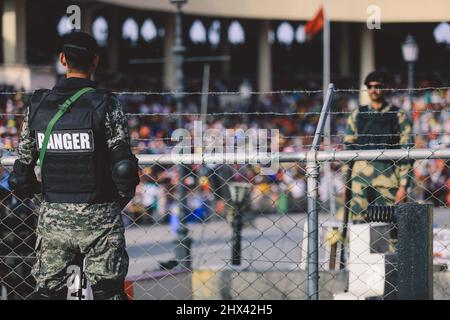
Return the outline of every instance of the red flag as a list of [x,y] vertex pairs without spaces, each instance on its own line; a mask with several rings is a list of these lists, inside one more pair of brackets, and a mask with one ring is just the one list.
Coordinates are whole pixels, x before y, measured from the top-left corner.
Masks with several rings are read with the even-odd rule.
[[315,36],[318,32],[322,30],[324,24],[323,7],[321,7],[317,14],[316,14],[314,18],[308,21],[305,26],[305,31],[308,38],[311,38]]

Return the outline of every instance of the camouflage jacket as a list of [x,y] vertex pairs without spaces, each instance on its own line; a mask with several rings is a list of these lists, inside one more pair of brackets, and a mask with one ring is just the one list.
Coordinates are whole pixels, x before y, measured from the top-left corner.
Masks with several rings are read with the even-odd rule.
[[[117,203],[107,203],[95,204],[81,203],[77,204],[69,203],[50,203],[42,200],[42,194],[37,194],[33,200],[39,215],[39,226],[63,229],[68,228],[74,230],[89,230],[103,228],[111,228],[115,226],[121,225],[121,212]],[[106,116],[105,124],[107,141],[107,145],[111,149],[124,142],[130,143],[127,119],[117,98],[112,95],[109,102],[109,106]],[[31,134],[28,122],[28,115],[29,109],[28,107],[22,124],[19,142],[18,157],[21,162],[28,164],[35,162],[38,155],[36,151],[36,138]]]
[[[411,169],[411,164],[407,161],[398,161],[394,162],[388,161],[372,161],[367,162],[366,166],[371,166],[370,170],[375,169],[375,172],[379,173],[378,175],[390,176],[392,175],[396,177],[397,182],[397,186],[406,186],[408,182],[408,173]],[[402,148],[407,148],[412,146],[412,142],[410,137],[411,131],[411,125],[404,110],[400,109],[397,114],[399,133],[399,143]],[[358,136],[357,127],[357,116],[359,111],[359,107],[352,111],[352,112],[347,121],[347,125],[344,140],[345,145],[356,144]],[[369,104],[369,112],[385,112],[389,110],[391,104],[387,104],[377,111]],[[354,172],[353,175],[358,174],[358,172]],[[389,188],[393,186],[385,186]]]

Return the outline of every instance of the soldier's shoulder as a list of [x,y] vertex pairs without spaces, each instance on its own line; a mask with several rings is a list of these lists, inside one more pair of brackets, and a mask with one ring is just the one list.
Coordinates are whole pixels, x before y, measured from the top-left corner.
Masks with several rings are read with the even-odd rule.
[[113,95],[114,97],[114,93],[110,90],[106,88],[96,88],[93,92],[92,94],[97,97],[105,100],[109,100]]
[[31,102],[35,103],[39,103],[43,98],[45,95],[51,92],[51,89],[35,89],[31,96]]
[[396,105],[391,105],[390,108],[390,112],[392,112],[396,113],[398,117],[400,117],[406,115],[406,111],[402,108]]
[[121,104],[116,94],[110,90],[106,88],[96,88],[95,93],[99,99],[102,99],[105,103],[106,111],[108,112],[112,112],[117,109],[121,109]]
[[399,112],[403,112],[403,109],[397,106],[398,105],[390,104],[389,109],[392,111]]
[[126,119],[122,105],[120,101],[116,95],[114,94],[113,94],[108,98],[107,103],[105,108],[106,112],[106,116],[108,120],[112,123],[121,123]]
[[106,88],[101,87],[99,88],[95,88],[94,93],[94,94],[99,95],[110,95],[111,93],[111,91],[110,90]]
[[38,88],[40,89],[36,89],[33,91],[33,95],[39,95],[44,93],[47,92],[51,91],[51,89],[43,88]]
[[354,108],[351,112],[351,117],[352,119],[356,119],[357,114],[361,113],[362,112],[367,112],[368,110],[368,106],[366,105],[358,105],[358,107]]
[[121,104],[119,99],[117,95],[113,92],[109,90],[107,92],[108,100],[109,104],[114,106],[119,105]]
[[356,112],[367,112],[369,109],[369,105],[365,104],[366,105],[359,105],[358,108],[355,108]]

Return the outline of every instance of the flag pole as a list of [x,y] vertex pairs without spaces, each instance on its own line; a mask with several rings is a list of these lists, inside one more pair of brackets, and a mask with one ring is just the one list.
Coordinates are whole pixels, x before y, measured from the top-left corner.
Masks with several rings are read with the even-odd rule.
[[323,19],[324,23],[323,34],[323,85],[324,95],[327,90],[330,80],[330,26],[328,12],[328,0],[323,0]]
[[[331,67],[330,58],[330,26],[328,6],[328,0],[323,0],[323,18],[324,22],[323,35],[323,94],[324,98],[330,81],[330,71]],[[334,184],[334,179],[333,174],[331,170],[330,162],[325,162],[324,166],[325,180],[327,184],[330,213],[335,217],[336,211],[335,195]],[[330,120],[331,114],[326,119],[324,136],[325,150],[331,150],[331,124]]]

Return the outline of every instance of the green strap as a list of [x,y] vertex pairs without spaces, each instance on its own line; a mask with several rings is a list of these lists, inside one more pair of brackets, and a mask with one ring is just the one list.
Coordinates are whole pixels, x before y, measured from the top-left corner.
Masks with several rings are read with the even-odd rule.
[[53,117],[50,121],[45,131],[45,134],[39,157],[39,166],[42,168],[44,157],[46,152],[49,139],[54,126],[59,119],[64,115],[70,106],[84,94],[95,89],[90,87],[82,88],[69,98],[60,106],[58,111]]

